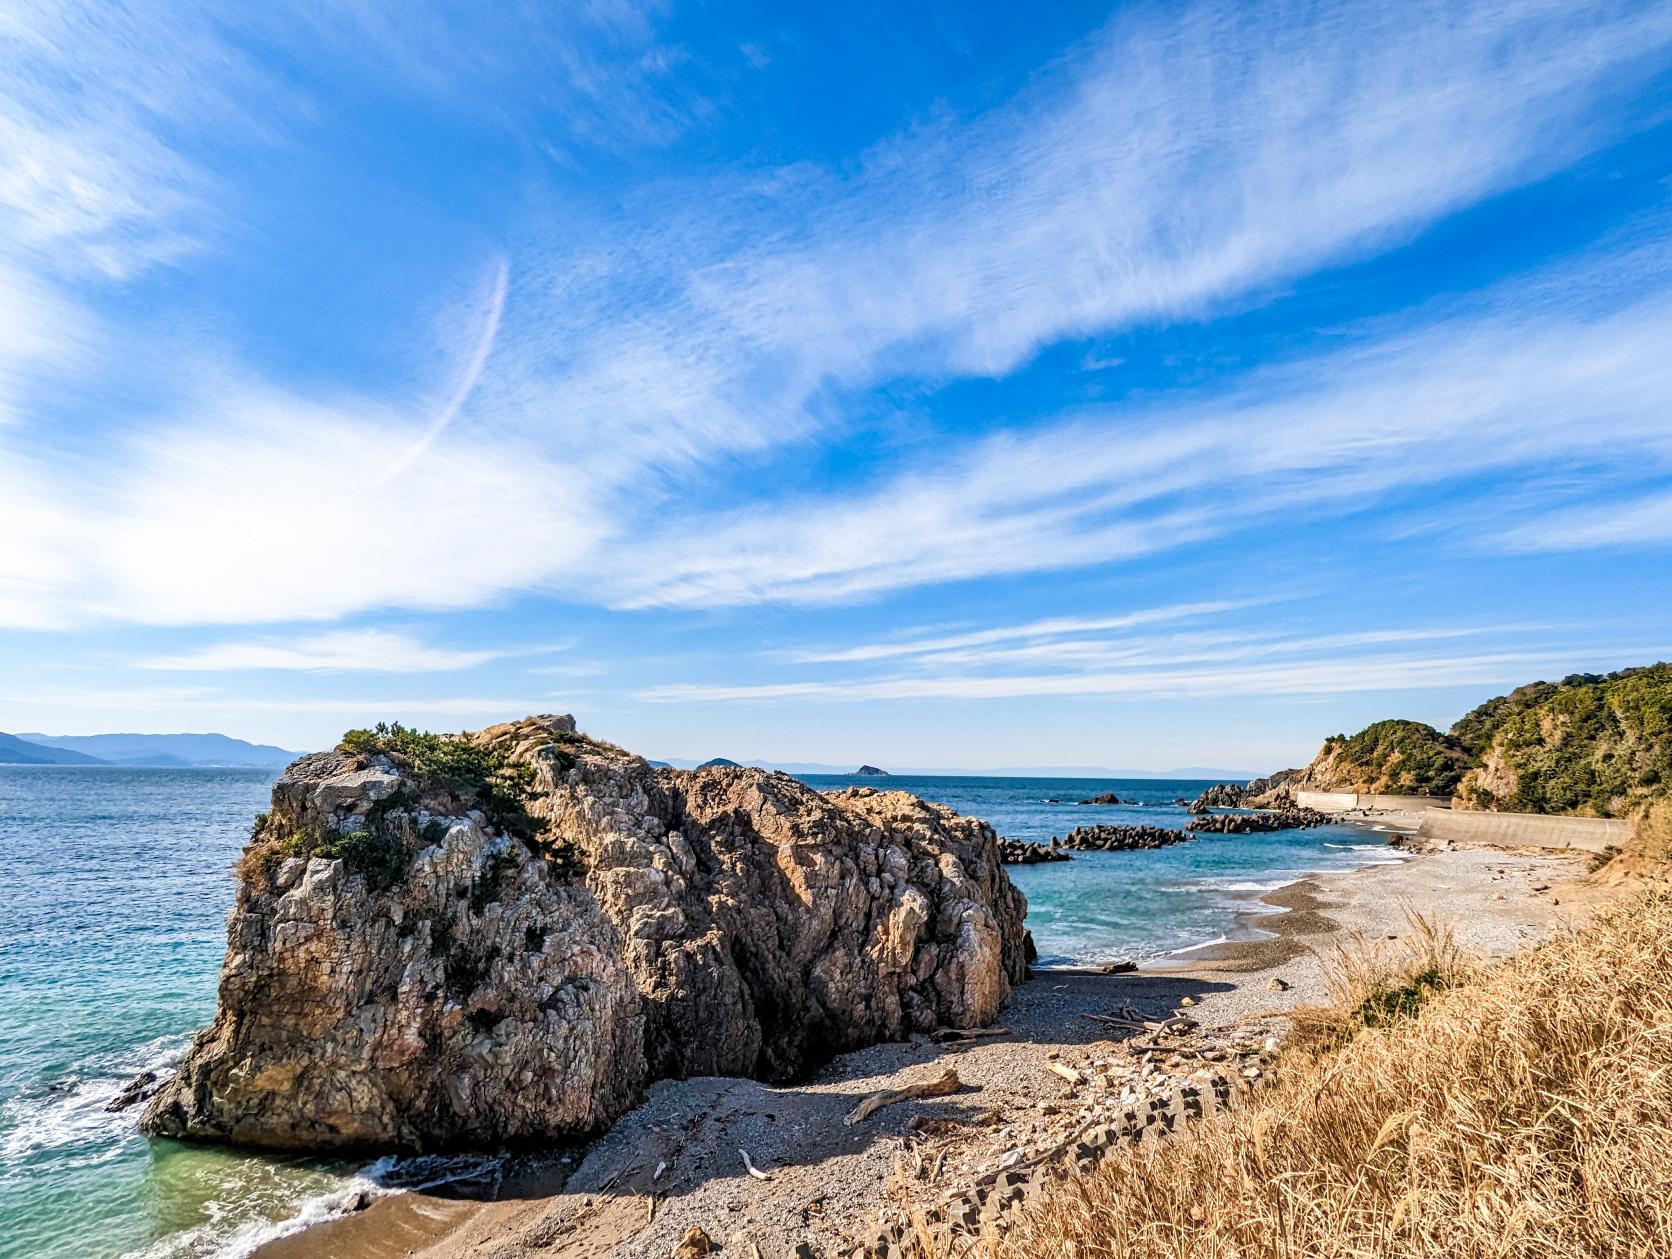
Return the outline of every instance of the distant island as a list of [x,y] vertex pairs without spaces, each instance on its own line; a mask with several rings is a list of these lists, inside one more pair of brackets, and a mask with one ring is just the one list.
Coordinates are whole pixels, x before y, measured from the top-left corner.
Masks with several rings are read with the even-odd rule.
[[296,759],[298,753],[270,745],[255,744],[220,734],[115,734],[63,736],[28,733],[16,735],[0,733],[0,765],[114,766],[168,768],[206,768],[215,767],[281,769]]
[[742,768],[741,764],[728,758],[716,757],[702,763],[696,768],[703,769],[720,767],[729,768]]
[[850,777],[886,777],[891,776],[888,771],[869,764],[864,764],[845,776]]

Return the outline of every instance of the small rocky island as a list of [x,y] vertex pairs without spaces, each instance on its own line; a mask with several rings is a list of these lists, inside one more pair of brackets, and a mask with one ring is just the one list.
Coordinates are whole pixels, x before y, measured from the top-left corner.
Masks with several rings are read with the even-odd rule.
[[890,772],[869,764],[865,764],[845,776],[850,777],[890,777]]
[[823,795],[785,774],[738,768],[656,770],[640,757],[577,733],[572,718],[547,715],[447,738],[391,727],[351,733],[335,751],[301,757],[277,781],[241,864],[215,1018],[148,1105],[141,1127],[152,1134],[283,1149],[436,1149],[561,1138],[595,1132],[623,1114],[654,1080],[714,1074],[793,1081],[842,1051],[946,1028],[989,1024],[1026,974],[1025,900],[1001,867],[998,837],[988,824],[905,794],[858,787]]

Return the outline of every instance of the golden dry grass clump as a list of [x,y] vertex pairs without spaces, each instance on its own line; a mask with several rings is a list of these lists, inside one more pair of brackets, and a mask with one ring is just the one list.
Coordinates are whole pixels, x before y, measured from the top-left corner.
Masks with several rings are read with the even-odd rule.
[[1002,1241],[978,1244],[976,1251],[1025,1259],[1148,1259],[1153,1256],[1241,1259],[1310,1259],[1439,1256],[1657,1257],[1672,1254],[1672,897],[1656,894],[1484,972],[1464,972],[1443,933],[1427,930],[1418,967],[1449,958],[1450,974],[1391,1017],[1364,1018],[1365,1000],[1401,984],[1360,954],[1340,976],[1344,1000],[1333,1024],[1318,1018],[1307,1030],[1314,1052],[1294,1051],[1278,1086],[1179,1140],[1124,1149],[1108,1157],[1093,1175],[1050,1192]]

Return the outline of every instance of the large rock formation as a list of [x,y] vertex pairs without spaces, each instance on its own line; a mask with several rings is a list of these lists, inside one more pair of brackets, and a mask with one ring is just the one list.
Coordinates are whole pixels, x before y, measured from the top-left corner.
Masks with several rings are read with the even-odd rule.
[[991,827],[902,793],[857,788],[825,796],[787,776],[751,769],[667,770],[575,733],[572,719],[546,716],[427,746],[399,730],[296,762],[278,782],[243,866],[215,1020],[148,1108],[142,1124],[151,1133],[277,1147],[444,1147],[583,1134],[609,1123],[655,1078],[710,1073],[793,1079],[840,1051],[945,1025],[977,1026],[992,1020],[1026,972],[1023,898],[1004,873]]

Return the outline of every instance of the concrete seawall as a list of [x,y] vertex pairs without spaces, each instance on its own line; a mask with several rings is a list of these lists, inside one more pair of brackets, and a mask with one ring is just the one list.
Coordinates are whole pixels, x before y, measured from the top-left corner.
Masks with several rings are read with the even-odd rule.
[[1429,808],[1450,809],[1450,799],[1443,797],[1365,793],[1304,791],[1294,792],[1296,804],[1301,807],[1310,808],[1323,812],[1342,812],[1358,810],[1421,812]]
[[1575,849],[1596,852],[1625,843],[1632,826],[1627,820],[1454,810],[1448,809],[1426,809],[1421,816],[1420,837],[1443,841],[1557,849]]

